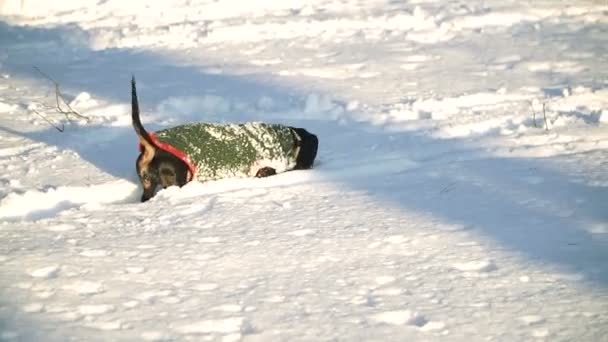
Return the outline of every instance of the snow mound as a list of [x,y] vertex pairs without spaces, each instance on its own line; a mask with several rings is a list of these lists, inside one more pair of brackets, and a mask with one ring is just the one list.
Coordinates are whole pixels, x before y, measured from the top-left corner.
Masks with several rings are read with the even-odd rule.
[[127,181],[122,180],[112,182],[106,184],[94,185],[86,187],[71,187],[67,186],[48,189],[47,191],[29,190],[20,194],[16,193],[12,193],[8,195],[0,201],[0,218],[9,219],[23,219],[36,220],[49,217],[54,217],[65,210],[83,205],[87,205],[93,209],[96,205],[132,200],[138,185]]
[[4,0],[0,2],[0,15],[13,15],[27,17],[38,17],[51,16],[54,14],[64,12],[69,12],[85,8],[93,7],[98,4],[99,0],[59,0],[50,2],[46,1],[32,0]]
[[375,322],[388,324],[399,325],[411,325],[419,327],[423,326],[428,322],[426,318],[418,313],[408,310],[399,310],[395,311],[388,311],[372,315],[370,319]]

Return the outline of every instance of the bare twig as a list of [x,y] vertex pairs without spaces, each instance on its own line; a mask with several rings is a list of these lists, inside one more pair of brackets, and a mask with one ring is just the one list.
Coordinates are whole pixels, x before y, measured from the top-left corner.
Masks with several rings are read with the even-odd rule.
[[39,112],[35,110],[32,110],[32,111],[60,132],[64,132],[65,126],[62,122],[61,127],[57,126],[59,125],[57,124],[51,120],[46,116]]
[[537,126],[536,117],[536,112],[534,108],[534,102],[532,101],[530,101],[530,105],[533,113],[533,124],[535,128],[539,127]]
[[545,124],[545,130],[548,131],[549,131],[548,123],[546,115],[546,104],[547,103],[543,102],[543,106],[542,107],[543,111],[543,115]]
[[[43,76],[49,80],[53,83],[55,87],[56,107],[57,112],[65,115],[68,120],[70,120],[70,115],[73,115],[79,118],[86,120],[87,122],[90,121],[90,118],[80,113],[71,107],[64,97],[60,90],[60,86],[58,82],[35,66],[33,68]],[[67,108],[69,110],[64,110],[61,106],[60,99]]]
[[444,194],[450,192],[455,188],[456,184],[456,182],[453,182],[449,184],[448,185],[441,189],[440,194]]

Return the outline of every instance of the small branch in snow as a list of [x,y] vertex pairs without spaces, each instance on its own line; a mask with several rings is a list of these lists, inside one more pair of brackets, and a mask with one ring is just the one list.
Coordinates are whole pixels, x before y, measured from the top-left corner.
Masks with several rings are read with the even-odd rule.
[[456,182],[453,182],[444,187],[440,192],[440,194],[444,194],[450,192],[455,188],[456,184]]
[[59,127],[56,123],[51,120],[46,116],[35,110],[32,110],[32,111],[60,132],[64,132],[65,126],[62,122],[61,127]]
[[[543,117],[545,125],[545,131],[549,131],[548,122],[546,114],[546,102],[543,102],[542,105]],[[534,102],[532,101],[531,100],[530,104],[533,114],[533,124],[535,128],[538,128],[536,117],[537,114],[534,108]]]
[[547,103],[543,102],[543,106],[542,107],[543,111],[543,115],[545,124],[545,130],[548,131],[549,131],[548,123],[546,115],[546,104]]
[[[32,67],[44,77],[53,82],[55,88],[56,108],[57,112],[65,115],[68,120],[70,120],[70,115],[73,115],[88,122],[90,121],[90,118],[80,113],[71,107],[64,97],[60,90],[60,84],[51,77],[42,71],[38,67],[34,66]],[[64,110],[61,106],[62,101],[64,105],[69,110]]]
[[534,108],[534,102],[532,101],[530,101],[530,105],[533,113],[533,124],[535,128],[539,127],[537,126],[536,117],[536,112]]

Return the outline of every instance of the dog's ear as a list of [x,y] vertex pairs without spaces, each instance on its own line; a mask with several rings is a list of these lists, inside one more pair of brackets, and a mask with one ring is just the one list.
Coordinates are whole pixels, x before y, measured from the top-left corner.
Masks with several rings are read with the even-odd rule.
[[158,172],[160,185],[164,188],[171,186],[184,186],[188,181],[188,174],[189,170],[186,164],[178,158],[164,151],[158,151],[156,158],[158,165]]
[[143,194],[141,199],[142,203],[154,196],[156,189],[158,185],[158,170],[156,166],[153,162],[154,161],[146,162],[145,161],[147,157],[146,154],[142,152],[139,156],[137,160],[136,167],[139,178],[143,188]]
[[143,150],[139,157],[137,161],[137,168],[142,185],[144,189],[144,192],[149,191],[154,192],[156,186],[153,175],[154,172],[151,172],[150,167],[155,155],[156,150],[146,139],[140,138],[139,140]]
[[166,188],[171,186],[178,185],[177,178],[177,171],[172,163],[166,162],[161,162],[158,169],[160,181],[161,188]]

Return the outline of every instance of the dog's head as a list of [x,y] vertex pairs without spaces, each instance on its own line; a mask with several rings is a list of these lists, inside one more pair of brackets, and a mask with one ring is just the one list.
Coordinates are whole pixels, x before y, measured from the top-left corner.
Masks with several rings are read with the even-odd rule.
[[143,194],[141,198],[142,203],[153,197],[159,187],[164,188],[172,186],[184,186],[188,181],[188,174],[189,170],[186,164],[180,159],[166,151],[155,149],[153,157],[149,159],[149,153],[144,150],[138,157],[136,165],[138,175],[143,188]]

